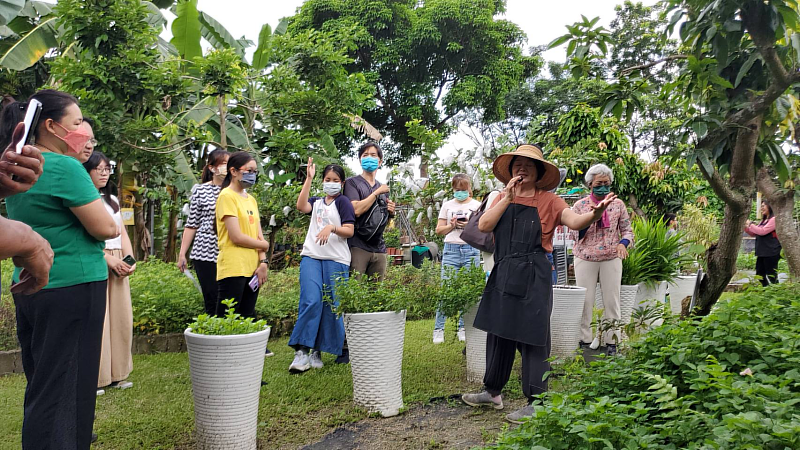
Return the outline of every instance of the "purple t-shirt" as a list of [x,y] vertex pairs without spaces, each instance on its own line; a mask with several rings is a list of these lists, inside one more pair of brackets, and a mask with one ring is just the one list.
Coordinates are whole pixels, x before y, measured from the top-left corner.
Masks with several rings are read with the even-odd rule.
[[[376,180],[374,185],[370,187],[368,182],[360,175],[346,179],[343,194],[352,201],[361,201],[365,199],[377,189],[381,186],[380,182]],[[350,247],[356,247],[371,253],[386,253],[386,248],[382,233],[376,243],[370,244],[363,241],[356,232],[352,238],[348,239],[348,243]],[[380,195],[385,201],[387,199],[384,193]],[[356,227],[359,225],[356,221]]]

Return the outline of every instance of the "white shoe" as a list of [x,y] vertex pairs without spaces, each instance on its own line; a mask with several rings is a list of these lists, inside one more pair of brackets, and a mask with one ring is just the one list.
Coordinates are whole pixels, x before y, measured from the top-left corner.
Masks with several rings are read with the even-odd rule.
[[96,397],[97,396],[101,396],[105,394],[105,390],[103,389],[97,389]]
[[300,349],[295,352],[295,357],[289,368],[289,373],[301,373],[307,371],[311,366],[309,354]]
[[444,330],[434,330],[433,333],[433,344],[439,344],[444,343]]
[[122,380],[124,381],[115,382],[110,385],[110,387],[116,388],[122,390],[127,389],[133,387],[133,383],[129,381],[126,381]]
[[457,337],[460,342],[465,342],[466,338],[465,337],[465,330],[466,329],[462,328],[457,331]]
[[312,351],[311,355],[310,356],[310,364],[311,368],[316,369],[320,369],[324,367],[324,365],[321,359],[321,355],[320,351]]

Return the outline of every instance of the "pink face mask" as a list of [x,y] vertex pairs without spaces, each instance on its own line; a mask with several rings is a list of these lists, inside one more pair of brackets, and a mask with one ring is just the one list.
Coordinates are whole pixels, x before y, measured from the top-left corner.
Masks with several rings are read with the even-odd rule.
[[86,144],[91,138],[91,136],[83,123],[81,123],[77,129],[71,131],[67,129],[59,123],[54,121],[53,123],[57,125],[67,132],[66,136],[61,137],[56,134],[54,135],[63,141],[64,141],[71,150],[76,153],[81,153],[84,149]]

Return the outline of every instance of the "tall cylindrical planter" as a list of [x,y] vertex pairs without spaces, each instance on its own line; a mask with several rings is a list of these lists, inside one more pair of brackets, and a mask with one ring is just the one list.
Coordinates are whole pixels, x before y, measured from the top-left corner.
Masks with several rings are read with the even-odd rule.
[[667,286],[667,282],[658,282],[654,285],[644,283],[640,283],[636,298],[636,307],[646,306],[658,306],[664,303],[666,298]]
[[[639,291],[639,285],[622,285],[620,291],[620,319],[623,324],[629,323],[633,310],[636,304],[638,289]],[[603,309],[604,307],[601,285],[598,283],[596,287],[595,302],[595,307],[598,309]]]
[[269,327],[262,332],[240,335],[214,336],[197,334],[188,329],[184,333],[188,349],[194,401],[196,436],[196,448],[204,450],[231,449],[256,449],[256,439],[260,384],[262,377],[265,351],[270,332]]
[[692,275],[688,276],[678,276],[673,282],[668,284],[668,290],[670,298],[670,307],[672,315],[680,315],[682,308],[682,301],[685,297],[693,295],[695,288],[697,277],[696,275]]
[[397,415],[403,406],[401,377],[406,311],[388,312],[344,314],[344,325],[349,349],[353,382],[353,391],[354,403],[365,408],[370,412],[378,412],[385,417]]
[[486,363],[486,351],[487,333],[473,326],[474,322],[480,303],[479,302],[464,313],[463,317],[464,321],[466,340],[466,361],[467,379],[469,382],[482,383],[484,378]]
[[579,346],[582,314],[586,293],[586,289],[582,287],[557,285],[553,287],[553,307],[550,320],[551,330],[551,356],[556,356],[562,358],[568,358],[574,355]]

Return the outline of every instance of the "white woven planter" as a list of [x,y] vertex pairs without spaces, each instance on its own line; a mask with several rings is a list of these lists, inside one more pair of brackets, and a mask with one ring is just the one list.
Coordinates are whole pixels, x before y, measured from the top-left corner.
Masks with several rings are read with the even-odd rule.
[[695,288],[697,276],[695,275],[688,276],[678,276],[673,282],[668,284],[668,290],[670,297],[670,308],[673,315],[680,315],[682,308],[682,301],[685,297],[693,295]]
[[640,282],[636,297],[636,303],[637,307],[650,306],[659,306],[666,302],[665,301],[668,283],[662,281],[653,286]]
[[550,319],[551,347],[551,356],[556,356],[562,358],[569,358],[573,356],[578,348],[580,338],[581,322],[586,291],[583,287],[557,285],[553,287],[553,307]]
[[349,349],[353,382],[353,393],[354,403],[365,408],[370,412],[378,412],[385,417],[397,415],[403,406],[401,378],[406,311],[394,312],[344,314],[344,325]]
[[466,361],[467,379],[469,382],[482,383],[485,375],[486,359],[486,351],[487,333],[473,326],[474,322],[480,303],[479,302],[464,313],[463,317],[464,321],[466,340]]
[[[635,304],[636,306],[637,294],[639,289],[639,285],[622,285],[620,292],[620,308],[621,316],[620,321],[624,324],[629,323]],[[604,309],[604,306],[602,292],[599,282],[596,287],[595,302],[595,307],[598,309]]]
[[260,385],[262,377],[265,351],[270,332],[269,328],[260,332],[242,335],[215,336],[196,334],[187,329],[184,333],[188,349],[193,392],[196,434],[196,448],[203,450],[242,449],[256,449],[256,439]]

